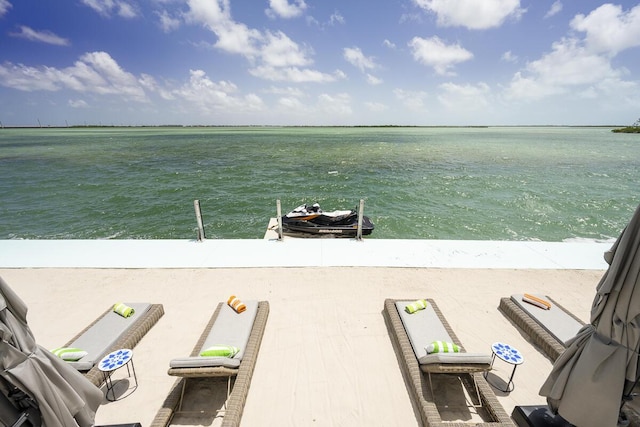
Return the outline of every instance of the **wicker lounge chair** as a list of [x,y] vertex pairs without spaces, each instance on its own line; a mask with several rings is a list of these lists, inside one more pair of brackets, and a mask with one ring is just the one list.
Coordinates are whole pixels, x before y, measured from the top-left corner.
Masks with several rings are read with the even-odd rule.
[[115,350],[123,348],[133,348],[160,318],[165,313],[162,304],[134,303],[126,303],[136,311],[132,316],[125,318],[114,312],[111,306],[105,312],[63,346],[79,348],[89,353],[78,361],[68,363],[84,374],[86,378],[99,388],[104,381],[104,375],[98,368],[98,362],[106,355]]
[[[165,427],[170,423],[175,413],[179,411],[188,378],[226,377],[228,380],[227,395],[222,426],[238,426],[240,422],[267,320],[269,311],[269,303],[265,301],[245,301],[247,310],[240,315],[252,316],[246,336],[242,338],[244,331],[240,331],[237,338],[242,343],[224,342],[216,342],[220,335],[224,335],[228,341],[230,336],[229,329],[229,319],[235,312],[225,303],[219,303],[216,309],[189,357],[172,360],[168,371],[169,375],[180,377],[174,384],[165,401],[151,424],[152,427]],[[237,345],[242,351],[231,359],[222,357],[199,357],[200,351],[211,344],[220,344]],[[231,377],[236,378],[231,388]],[[246,328],[245,324],[239,326],[240,330]],[[233,335],[239,331],[231,331]]]
[[[470,425],[464,422],[457,423],[443,421],[435,401],[432,386],[426,387],[425,380],[431,383],[430,374],[456,374],[469,387],[475,387],[479,402],[473,406],[481,405],[490,419],[477,426],[514,426],[509,416],[499,402],[490,386],[481,374],[490,369],[491,354],[484,355],[464,353],[464,348],[456,335],[433,300],[429,299],[427,309],[420,311],[416,320],[430,326],[427,328],[421,327],[419,331],[411,330],[415,325],[405,325],[404,305],[413,301],[388,299],[384,303],[383,314],[385,318],[393,346],[396,352],[409,393],[415,408],[419,414],[423,425],[431,427],[461,427]],[[447,340],[459,346],[462,352],[451,355],[426,354],[419,341],[433,340]],[[438,334],[438,338],[426,337],[428,333]]]
[[551,308],[546,310],[523,301],[523,294],[515,294],[510,297],[505,297],[500,300],[499,309],[523,331],[531,340],[537,346],[553,361],[566,349],[565,342],[576,335],[585,323],[548,296],[537,296],[551,303]]
[[[502,297],[498,308],[541,349],[551,360],[555,361],[566,348],[565,342],[574,336],[585,323],[561,305],[548,296],[536,296],[546,300],[551,303],[551,308],[546,311],[522,301],[523,294],[515,294],[510,297]],[[515,406],[513,413],[514,419],[530,418],[530,412],[537,411],[546,416],[552,416],[547,406]],[[626,404],[621,410],[630,422],[629,427],[640,427],[640,414]]]

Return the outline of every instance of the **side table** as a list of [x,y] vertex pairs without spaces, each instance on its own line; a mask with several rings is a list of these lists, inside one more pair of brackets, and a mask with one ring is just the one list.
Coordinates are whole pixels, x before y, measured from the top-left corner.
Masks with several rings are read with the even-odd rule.
[[[133,373],[135,385],[127,395],[132,393],[138,386],[137,376],[133,362],[133,351],[130,349],[120,349],[112,352],[107,355],[99,362],[98,369],[103,372],[105,382],[107,387],[106,394],[107,400],[114,401],[119,400],[116,397],[114,389],[114,382],[112,378],[113,373],[121,367],[126,366],[129,379]],[[108,397],[111,392],[112,398]]]
[[[492,356],[491,367],[493,367],[496,357],[509,364],[513,365],[513,369],[510,376],[505,389],[500,389],[495,385],[493,386],[504,392],[512,392],[515,386],[513,380],[517,366],[524,362],[524,357],[517,349],[507,344],[499,342],[494,342],[491,347],[492,351]],[[484,372],[484,375],[486,379],[489,372]]]

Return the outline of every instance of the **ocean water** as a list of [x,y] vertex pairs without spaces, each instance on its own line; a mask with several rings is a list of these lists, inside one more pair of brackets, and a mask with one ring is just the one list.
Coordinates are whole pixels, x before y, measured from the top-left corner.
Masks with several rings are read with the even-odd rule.
[[441,128],[329,128],[232,127],[226,128],[118,128],[0,129],[0,239],[195,239],[197,227],[193,201],[199,199],[207,238],[263,238],[270,217],[276,217],[276,200],[280,198],[283,214],[301,204],[317,202],[326,210],[353,208],[364,198],[365,212],[377,226],[369,238],[564,241],[577,239],[610,240],[617,237],[640,202],[640,138],[636,135],[612,133],[609,128],[537,127]]

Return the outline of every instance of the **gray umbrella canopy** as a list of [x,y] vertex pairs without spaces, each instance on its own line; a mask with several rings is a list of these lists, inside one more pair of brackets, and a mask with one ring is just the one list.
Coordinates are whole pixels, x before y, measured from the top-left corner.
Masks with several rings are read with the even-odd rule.
[[65,362],[47,350],[36,344],[34,337],[26,322],[27,306],[0,276],[0,376],[29,395],[37,402],[42,418],[43,425],[49,427],[65,427],[77,425],[81,427],[93,425],[96,411],[102,401],[103,395],[101,391]]
[[605,257],[610,266],[600,281],[592,306],[590,323],[581,329],[576,336],[566,343],[567,348],[556,361],[549,376],[541,388],[540,394],[547,397],[547,401],[552,410],[573,424],[582,427],[597,427],[616,426],[623,396],[633,385],[639,373],[638,367],[640,342],[640,205],[630,221]]

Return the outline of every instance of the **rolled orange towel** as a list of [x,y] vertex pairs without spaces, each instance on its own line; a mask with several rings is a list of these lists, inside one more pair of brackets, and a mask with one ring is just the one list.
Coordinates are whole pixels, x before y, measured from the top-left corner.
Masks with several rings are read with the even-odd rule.
[[246,310],[246,306],[234,295],[231,295],[227,301],[228,305],[232,307],[237,313],[241,313]]
[[530,294],[525,293],[523,296],[523,301],[524,301],[539,307],[543,309],[549,310],[551,307],[551,303],[543,299]]

